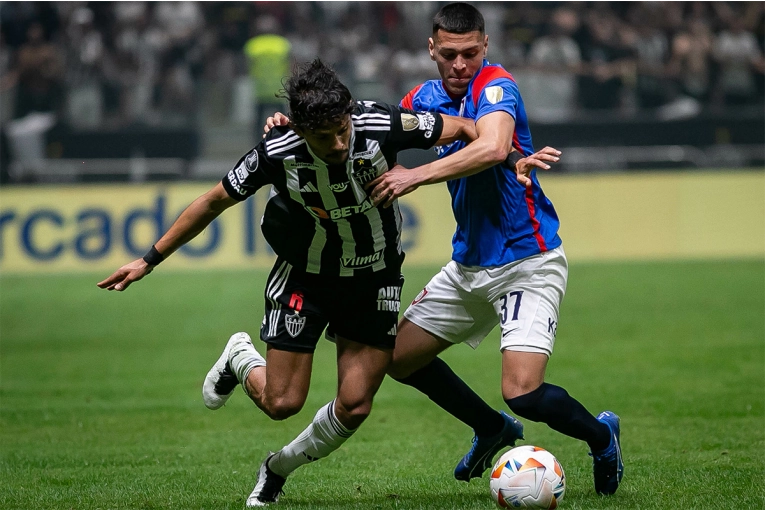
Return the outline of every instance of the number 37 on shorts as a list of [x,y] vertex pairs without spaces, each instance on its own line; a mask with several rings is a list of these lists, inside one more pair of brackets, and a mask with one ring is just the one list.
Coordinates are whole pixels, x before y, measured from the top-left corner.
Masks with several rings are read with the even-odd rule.
[[406,318],[438,337],[454,343],[464,342],[474,348],[499,324],[501,331],[500,349],[551,354],[557,332],[560,304],[565,293],[567,278],[567,263],[563,249],[559,248],[503,266],[490,268],[466,267],[452,261],[432,279],[405,313]]

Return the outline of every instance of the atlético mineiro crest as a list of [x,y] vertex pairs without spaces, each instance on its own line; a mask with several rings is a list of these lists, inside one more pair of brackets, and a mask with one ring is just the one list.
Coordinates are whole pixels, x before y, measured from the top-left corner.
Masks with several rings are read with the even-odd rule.
[[371,181],[377,177],[377,170],[372,163],[372,160],[367,158],[358,158],[353,161],[353,171],[354,173],[353,178],[361,186]]
[[297,312],[292,315],[285,315],[285,325],[286,329],[290,336],[294,338],[298,336],[305,326],[306,318],[300,316]]
[[289,308],[293,309],[295,313],[291,315],[285,315],[285,327],[289,335],[294,338],[298,336],[304,328],[306,321],[306,317],[299,316],[302,308],[303,300],[303,296],[302,292],[297,291],[292,293],[289,303]]

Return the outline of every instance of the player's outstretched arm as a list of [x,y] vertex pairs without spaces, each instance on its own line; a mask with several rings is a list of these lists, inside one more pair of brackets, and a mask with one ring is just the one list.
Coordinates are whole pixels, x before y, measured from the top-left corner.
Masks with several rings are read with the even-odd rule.
[[220,182],[216,186],[190,204],[145,257],[137,259],[123,266],[107,278],[97,284],[98,288],[120,291],[127,289],[130,284],[141,279],[152,271],[156,265],[201,232],[223,211],[238,202],[228,195]]
[[443,127],[441,135],[434,145],[439,146],[448,144],[458,140],[468,143],[474,142],[478,137],[475,122],[471,119],[460,117],[440,114],[443,120]]
[[370,195],[375,206],[383,203],[385,207],[390,206],[395,199],[411,192],[421,185],[432,184],[471,175],[505,161],[512,149],[512,140],[515,124],[513,117],[505,112],[499,111],[481,117],[475,125],[477,138],[466,146],[455,153],[431,163],[408,170],[398,165],[369,183]]

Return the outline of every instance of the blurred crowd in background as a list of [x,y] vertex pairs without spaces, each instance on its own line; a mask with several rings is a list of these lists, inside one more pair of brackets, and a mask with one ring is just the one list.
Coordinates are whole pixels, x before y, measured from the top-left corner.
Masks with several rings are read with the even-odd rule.
[[[193,123],[255,123],[265,108],[279,107],[274,97],[283,74],[288,74],[292,63],[308,61],[317,56],[334,65],[356,97],[396,102],[415,84],[438,76],[426,50],[433,15],[444,2],[1,2],[0,7],[0,113],[3,121],[24,117],[31,112],[54,112],[60,121],[89,128],[117,128],[129,124],[174,125]],[[765,95],[765,2],[474,2],[486,17],[490,61],[501,63],[518,79],[532,121],[555,121],[604,111],[626,117],[650,111],[668,117],[733,108],[762,108]]]

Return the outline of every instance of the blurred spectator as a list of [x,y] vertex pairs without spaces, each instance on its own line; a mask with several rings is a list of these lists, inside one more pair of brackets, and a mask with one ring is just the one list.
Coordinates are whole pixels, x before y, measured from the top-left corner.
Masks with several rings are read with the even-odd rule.
[[45,40],[43,25],[34,21],[27,30],[27,41],[19,48],[16,66],[17,81],[14,119],[24,117],[32,112],[48,112],[55,113],[60,110],[63,94],[62,86],[61,61],[55,47]]
[[68,87],[68,119],[74,125],[79,127],[96,128],[100,126],[103,120],[104,103],[103,98],[103,67],[106,50],[101,32],[95,28],[93,12],[86,7],[79,7],[71,12],[69,22],[66,28],[66,33],[70,43],[67,47],[66,68]]
[[756,99],[755,70],[761,72],[764,67],[762,54],[754,34],[745,28],[744,20],[736,16],[732,16],[728,22],[727,28],[720,33],[715,40],[713,50],[714,57],[720,67],[720,73],[718,87],[719,98],[723,100],[725,105],[743,105],[753,103]]
[[511,69],[524,65],[528,51],[536,38],[544,34],[548,17],[548,13],[535,2],[519,2],[510,4],[506,12],[504,23],[505,27],[504,41],[506,46],[505,53],[506,61],[502,62]]
[[630,44],[634,51],[637,59],[636,96],[639,108],[654,108],[664,105],[667,101],[669,93],[669,82],[666,75],[666,65],[669,55],[669,46],[667,38],[660,28],[659,23],[661,19],[662,7],[659,3],[644,2],[635,5],[630,13],[630,18],[635,21],[630,25],[635,28],[624,31],[631,36]]
[[533,90],[533,94],[527,94],[527,107],[530,112],[534,112],[534,116],[552,120],[569,119],[575,111],[577,92],[577,76],[580,72],[581,56],[579,45],[571,36],[579,30],[580,22],[577,12],[570,8],[562,7],[555,10],[552,15],[552,23],[549,34],[536,39],[532,44],[528,55],[527,64],[535,71],[532,76],[527,75],[526,84],[529,90]]
[[677,91],[681,94],[701,102],[707,99],[709,93],[711,70],[712,34],[706,21],[702,19],[696,19],[689,22],[687,27],[675,35],[672,44],[670,60],[667,67],[667,75],[675,81]]
[[581,103],[584,108],[596,110],[620,108],[625,75],[630,73],[634,61],[632,52],[625,47],[618,38],[617,27],[617,18],[605,7],[599,7],[600,11],[593,11],[588,14],[587,25],[589,40],[583,49],[584,62],[583,73],[579,82],[579,91]]
[[285,111],[284,102],[276,96],[283,87],[282,79],[290,74],[290,59],[291,45],[288,39],[281,35],[281,29],[278,19],[270,15],[262,15],[257,18],[254,24],[254,36],[245,43],[244,52],[247,58],[256,106],[256,110],[254,126],[256,138],[261,136],[265,119],[275,111]]

